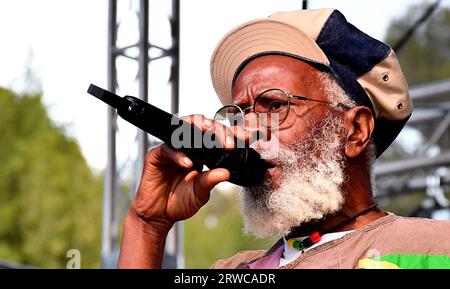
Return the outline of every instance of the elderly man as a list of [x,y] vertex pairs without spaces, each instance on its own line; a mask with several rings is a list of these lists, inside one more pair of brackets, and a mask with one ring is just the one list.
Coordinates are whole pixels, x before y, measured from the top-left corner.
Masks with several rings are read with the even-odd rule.
[[[389,46],[368,36],[349,23],[339,11],[331,9],[322,9],[277,13],[267,18],[246,23],[230,31],[218,45],[212,57],[211,72],[214,87],[222,103],[233,106],[245,116],[244,126],[233,131],[235,138],[223,138],[224,148],[233,150],[237,138],[250,141],[250,136],[257,130],[268,136],[250,144],[274,166],[267,171],[265,179],[261,184],[243,189],[242,195],[245,230],[259,237],[276,237],[280,240],[267,251],[246,251],[214,264],[215,268],[450,268],[450,222],[400,217],[377,208],[372,195],[373,180],[371,170],[372,163],[394,140],[410,116],[412,108],[406,83],[395,55]],[[140,186],[125,221],[119,267],[156,268],[161,267],[166,235],[175,222],[191,217],[208,201],[211,189],[219,183],[229,179],[229,171],[220,168],[202,172],[195,170],[192,161],[181,152],[173,150],[164,144],[150,151],[147,156]],[[216,122],[204,118],[193,123],[204,131],[221,126]],[[267,114],[278,116],[267,122]]]

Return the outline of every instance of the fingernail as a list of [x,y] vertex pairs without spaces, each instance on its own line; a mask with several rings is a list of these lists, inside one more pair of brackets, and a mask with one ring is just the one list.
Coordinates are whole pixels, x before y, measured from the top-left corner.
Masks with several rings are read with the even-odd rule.
[[230,175],[229,171],[225,169],[221,169],[220,171],[215,171],[214,173],[215,177],[220,177],[224,176],[224,172],[226,175],[226,179],[229,179]]
[[192,163],[189,158],[185,157],[183,158],[183,162],[184,162],[186,166],[190,166]]
[[212,121],[208,119],[205,119],[204,122],[203,122],[206,127],[210,127],[212,125]]

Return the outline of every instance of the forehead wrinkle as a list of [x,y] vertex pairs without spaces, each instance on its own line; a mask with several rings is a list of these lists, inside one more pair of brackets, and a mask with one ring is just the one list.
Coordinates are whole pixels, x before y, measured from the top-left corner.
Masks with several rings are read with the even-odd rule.
[[243,94],[238,95],[240,96],[234,97],[234,101],[233,99],[232,104],[240,106],[245,103],[247,102],[247,100],[246,93],[241,93]]
[[245,91],[241,92],[237,97],[234,97],[233,104],[240,106],[244,104],[252,104],[254,99],[255,91],[254,86],[251,84],[253,83],[249,83],[246,88]]

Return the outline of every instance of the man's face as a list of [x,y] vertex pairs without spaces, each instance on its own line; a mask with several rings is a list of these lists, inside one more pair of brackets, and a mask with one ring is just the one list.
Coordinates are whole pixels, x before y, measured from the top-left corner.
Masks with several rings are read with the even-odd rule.
[[[334,110],[327,104],[310,101],[292,100],[288,116],[282,125],[267,133],[270,139],[253,143],[252,147],[261,153],[264,158],[270,158],[275,167],[268,170],[266,181],[260,185],[243,189],[243,208],[246,230],[260,237],[286,235],[294,227],[309,221],[322,218],[326,214],[337,212],[343,203],[342,183],[344,179],[342,144],[344,140],[345,128],[340,112]],[[252,105],[259,93],[267,89],[276,88],[282,89],[292,94],[329,102],[321,75],[318,70],[306,63],[286,56],[268,55],[257,58],[246,65],[239,75],[233,88],[233,103],[245,108]],[[255,114],[250,114],[247,118],[255,118]],[[257,123],[251,119],[248,123]]]

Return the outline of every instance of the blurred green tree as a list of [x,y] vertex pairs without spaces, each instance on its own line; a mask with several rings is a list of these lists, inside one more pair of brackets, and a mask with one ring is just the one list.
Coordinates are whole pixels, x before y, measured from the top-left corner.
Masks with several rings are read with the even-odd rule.
[[[439,80],[450,79],[450,8],[447,6],[440,6],[431,15],[414,33],[397,53],[398,58],[408,83],[410,86]],[[407,31],[425,12],[431,3],[422,3],[417,5],[413,5],[407,8],[405,13],[400,17],[391,22],[386,33],[385,41],[394,47]],[[426,197],[425,192],[415,194],[392,197],[379,203],[385,210],[395,212],[401,215],[412,215]],[[408,152],[402,148],[399,143],[395,143],[382,155],[381,159],[386,161],[403,158],[407,155],[415,156],[420,147],[423,142],[417,142],[416,148]],[[419,132],[423,140],[427,140],[441,120],[441,118],[427,123],[417,124],[412,128]],[[417,175],[423,177],[424,172],[420,171],[414,172],[412,171],[408,177],[410,179]]]
[[[408,39],[397,53],[398,58],[406,78],[410,86],[419,84],[447,79],[450,79],[450,7],[446,6],[442,6],[437,8],[423,24],[417,27],[413,35]],[[394,47],[410,28],[414,26],[417,20],[421,18],[430,6],[430,3],[421,3],[407,8],[405,13],[399,18],[392,21],[387,30],[386,34],[385,41]],[[421,141],[416,142],[416,147],[405,151],[397,142],[381,156],[381,160],[397,159],[402,158],[406,155],[415,155],[424,141],[428,139],[434,131],[434,128],[442,121],[439,119],[415,125],[413,129],[417,131],[420,129]],[[447,96],[435,99],[432,101],[445,101]],[[449,140],[445,136],[442,140]]]
[[52,123],[42,102],[40,94],[32,95],[18,95],[9,90],[0,87],[0,259],[18,262],[46,268],[65,268],[68,261],[67,250],[76,249],[81,253],[81,268],[99,267],[100,261],[100,247],[102,182],[100,177],[93,174],[81,153],[77,142],[65,135],[64,128]]
[[[407,81],[411,85],[432,81],[446,79],[450,78],[450,8],[446,7],[442,7],[437,9],[423,25],[418,28],[397,54]],[[393,21],[390,25],[387,31],[385,40],[392,46],[396,44],[409,28],[413,26],[416,20],[420,18],[424,12],[428,8],[427,4],[420,4],[409,7],[404,15],[400,18]]]
[[211,197],[208,203],[194,216],[185,222],[185,262],[186,268],[208,268],[215,262],[220,259],[225,259],[230,257],[243,250],[267,250],[277,240],[273,239],[258,239],[252,236],[244,234],[243,229],[243,220],[240,212],[238,187],[234,186],[231,188],[217,186],[211,193]]

